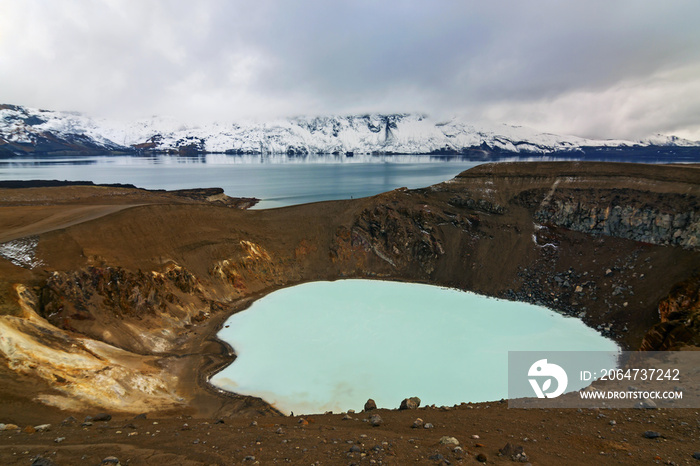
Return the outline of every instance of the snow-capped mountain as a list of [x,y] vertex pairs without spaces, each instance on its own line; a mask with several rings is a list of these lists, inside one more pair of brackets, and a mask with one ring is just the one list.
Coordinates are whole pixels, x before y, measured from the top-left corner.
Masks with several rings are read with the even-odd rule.
[[465,154],[477,152],[500,152],[524,154],[546,154],[577,151],[588,148],[641,147],[652,146],[699,147],[700,143],[662,135],[644,141],[596,140],[538,132],[530,128],[504,125],[473,125],[457,119],[437,121],[423,115],[407,114],[344,116],[331,116],[311,118],[300,117],[266,122],[243,122],[232,124],[213,123],[202,126],[188,126],[175,121],[156,117],[124,123],[119,121],[93,118],[77,113],[42,110],[12,105],[0,105],[0,155],[18,155],[32,153],[74,153],[157,152],[182,154],[201,153],[268,154]]

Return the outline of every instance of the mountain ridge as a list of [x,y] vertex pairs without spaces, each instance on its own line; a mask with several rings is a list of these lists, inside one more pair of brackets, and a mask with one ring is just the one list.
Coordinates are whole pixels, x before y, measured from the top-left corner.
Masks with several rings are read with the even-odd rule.
[[478,126],[458,119],[438,120],[419,114],[367,114],[343,116],[333,115],[279,119],[262,122],[214,123],[199,126],[185,125],[178,121],[156,117],[131,121],[126,123],[102,118],[94,118],[75,112],[43,110],[16,105],[0,104],[0,155],[11,156],[39,154],[156,153],[187,155],[206,153],[247,154],[286,154],[292,156],[315,154],[338,154],[350,156],[357,154],[412,154],[481,155],[495,153],[546,155],[584,152],[588,150],[613,150],[617,148],[700,148],[700,141],[690,141],[673,136],[659,135],[639,141],[591,139],[541,132],[527,127],[485,123]]

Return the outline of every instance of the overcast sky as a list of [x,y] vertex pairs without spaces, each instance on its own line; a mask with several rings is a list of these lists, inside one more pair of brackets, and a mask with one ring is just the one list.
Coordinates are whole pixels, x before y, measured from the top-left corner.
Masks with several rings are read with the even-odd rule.
[[158,114],[194,121],[283,116],[383,112],[419,112],[438,117],[462,116],[473,119],[528,125],[540,130],[602,138],[639,138],[659,132],[700,140],[700,0],[486,0],[480,1],[458,0],[161,0],[0,0],[0,102],[59,110],[75,110],[98,116],[136,118]]

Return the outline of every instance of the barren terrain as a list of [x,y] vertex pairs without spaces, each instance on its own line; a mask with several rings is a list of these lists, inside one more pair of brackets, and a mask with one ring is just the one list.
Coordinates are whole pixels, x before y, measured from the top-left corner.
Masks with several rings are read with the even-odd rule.
[[[243,462],[310,464],[444,464],[486,462],[511,463],[510,455],[498,456],[505,443],[523,447],[532,464],[662,463],[692,464],[700,443],[700,417],[697,410],[515,410],[500,402],[402,411],[378,410],[383,422],[377,428],[363,421],[373,413],[336,414],[284,417],[260,399],[221,393],[206,385],[207,376],[233,359],[232,349],[214,338],[224,319],[267,292],[306,281],[366,277],[439,284],[495,296],[538,303],[579,318],[628,349],[697,350],[700,343],[700,170],[695,166],[654,166],[629,164],[560,162],[484,164],[441,184],[418,190],[401,189],[364,199],[318,203],[261,211],[241,210],[255,201],[230,199],[218,191],[152,192],[125,187],[67,186],[0,189],[0,423],[19,427],[0,431],[0,458],[4,464],[29,464],[39,454],[59,464],[98,464],[105,456],[116,455],[123,464],[225,464]],[[83,419],[103,411],[113,418],[83,426]],[[439,443],[442,436],[457,437],[463,450]],[[410,428],[418,416],[434,428]],[[42,433],[30,427],[48,423],[53,427]],[[644,431],[660,432],[659,438],[644,438]],[[60,425],[69,415],[78,419]]]

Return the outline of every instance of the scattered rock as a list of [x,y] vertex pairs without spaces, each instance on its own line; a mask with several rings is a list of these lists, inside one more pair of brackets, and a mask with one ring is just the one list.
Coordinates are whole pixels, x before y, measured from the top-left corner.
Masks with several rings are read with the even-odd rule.
[[661,437],[661,435],[659,432],[653,431],[645,431],[643,435],[645,438],[650,439],[655,439]]
[[51,424],[44,424],[40,425],[34,426],[34,430],[37,432],[42,432],[49,431],[51,428]]
[[225,421],[223,419],[219,419],[213,424],[225,424]]
[[59,437],[55,439],[54,440],[55,443],[60,443],[65,440],[65,437]]
[[361,448],[357,445],[352,445],[349,450],[349,452],[354,453],[361,452]]
[[420,417],[413,421],[412,428],[419,428],[423,426],[424,426],[424,422]]
[[31,464],[31,466],[56,466],[56,465],[52,460],[40,456],[40,457],[35,458]]
[[470,437],[473,439],[480,439],[480,436],[475,434]]
[[76,418],[72,416],[69,416],[61,422],[61,426],[70,426],[74,425],[78,422]]
[[524,452],[524,446],[515,446],[510,443],[506,443],[506,444],[503,448],[499,449],[499,456],[507,457],[514,461],[527,462],[528,458]]
[[251,422],[250,426],[252,427],[256,427],[258,425],[257,420],[256,422],[255,420]]
[[440,440],[440,444],[447,445],[453,445],[457,446],[460,445],[459,441],[454,437],[447,436],[443,436]]
[[284,434],[284,429],[281,427],[279,427],[276,431],[275,430],[276,434]]
[[610,422],[609,420],[609,423],[611,426],[615,426],[617,424],[615,420],[611,420]]
[[433,424],[428,422],[429,423],[425,423],[423,427],[425,428],[423,429],[430,429],[434,428],[434,425]]
[[19,428],[20,427],[14,424],[8,423],[10,424],[5,424],[5,426],[3,430],[9,431],[12,430],[18,430]]
[[436,453],[428,457],[429,460],[437,461],[441,461],[445,458],[444,457],[443,455],[439,453]]
[[342,419],[343,420],[352,420],[352,418],[349,414],[345,414]]
[[101,463],[101,465],[121,466],[119,461],[117,457],[111,456],[104,458]]
[[368,399],[364,406],[364,411],[370,411],[378,408],[374,400],[372,399]]
[[143,420],[147,419],[147,415],[145,412],[134,417],[134,420]]
[[373,414],[369,419],[369,423],[373,426],[380,426],[383,422],[382,418],[377,414]]
[[420,405],[421,401],[420,398],[416,397],[412,397],[402,400],[402,401],[400,405],[399,410],[413,409],[417,409]]
[[81,424],[81,427],[88,427],[93,425],[93,423],[89,421],[86,421]]
[[95,415],[92,419],[87,419],[86,417],[86,421],[101,422],[106,422],[111,420],[112,416],[106,413],[100,413]]
[[246,456],[243,461],[245,462],[250,461],[255,461],[255,456],[249,455],[250,456]]
[[298,422],[299,425],[304,426],[308,426],[309,424],[309,423],[306,419],[302,418],[300,418]]
[[35,430],[34,427],[30,426],[26,426],[23,430],[24,432],[28,434],[32,434],[36,432],[36,428]]
[[699,460],[700,460],[700,451],[698,452],[694,452],[692,456],[694,459]]
[[476,456],[476,460],[480,462],[485,463],[487,462],[487,457],[484,453],[480,453]]
[[656,409],[657,407],[656,403],[652,400],[648,398],[644,398],[643,400],[638,403],[635,407],[639,408],[640,409]]

